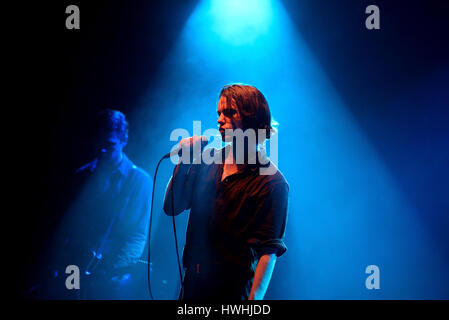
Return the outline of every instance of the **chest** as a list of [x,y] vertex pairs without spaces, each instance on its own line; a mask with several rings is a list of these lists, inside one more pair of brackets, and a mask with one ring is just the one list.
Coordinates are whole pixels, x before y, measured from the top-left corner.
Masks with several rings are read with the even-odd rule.
[[219,172],[218,176],[208,179],[204,179],[202,183],[197,185],[197,187],[192,205],[191,218],[198,225],[207,224],[203,227],[208,227],[215,231],[221,230],[227,232],[232,230],[237,231],[243,231],[247,225],[251,223],[257,214],[257,194],[253,192],[254,188],[257,183],[252,175],[235,175],[229,172],[222,171],[223,173]]

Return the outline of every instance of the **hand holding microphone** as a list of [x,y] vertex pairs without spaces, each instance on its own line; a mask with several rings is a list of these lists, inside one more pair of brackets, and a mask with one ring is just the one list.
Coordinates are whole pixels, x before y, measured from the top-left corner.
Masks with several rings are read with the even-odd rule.
[[201,154],[202,149],[209,143],[208,138],[205,136],[191,136],[193,137],[185,138],[179,141],[177,148],[173,149],[173,150],[165,155],[164,158],[169,158],[173,156],[178,155],[181,159],[183,152],[183,150],[189,150],[191,156],[193,153],[193,157],[194,159],[198,152],[200,156]]

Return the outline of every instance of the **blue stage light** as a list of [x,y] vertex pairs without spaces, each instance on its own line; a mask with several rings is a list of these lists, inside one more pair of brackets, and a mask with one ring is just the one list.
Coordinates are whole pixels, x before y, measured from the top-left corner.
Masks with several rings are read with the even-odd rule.
[[232,45],[243,45],[253,43],[259,37],[267,33],[272,22],[273,16],[272,5],[271,0],[249,0],[245,1],[237,0],[211,0],[204,4],[203,19],[207,21],[208,27],[213,32],[225,43]]

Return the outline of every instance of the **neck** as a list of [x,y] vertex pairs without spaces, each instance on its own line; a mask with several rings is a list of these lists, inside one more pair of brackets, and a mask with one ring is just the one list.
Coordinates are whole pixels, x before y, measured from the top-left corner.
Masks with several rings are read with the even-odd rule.
[[[232,145],[227,147],[227,151],[225,155],[224,166],[225,168],[230,169],[234,168],[238,170],[244,167],[248,164],[256,163],[257,157],[257,145],[252,145],[251,148],[245,148],[244,153],[244,163],[238,163],[237,164],[236,153],[236,148],[234,144]],[[252,152],[247,151],[252,149]],[[240,161],[241,162],[241,158]]]
[[120,153],[119,155],[113,158],[109,159],[102,159],[100,158],[99,164],[104,168],[113,170],[114,169],[119,166],[121,162],[123,159],[123,153]]

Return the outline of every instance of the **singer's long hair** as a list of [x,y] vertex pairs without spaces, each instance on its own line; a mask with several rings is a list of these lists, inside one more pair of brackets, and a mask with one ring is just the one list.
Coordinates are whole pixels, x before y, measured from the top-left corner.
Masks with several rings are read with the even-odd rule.
[[219,97],[219,98],[224,97],[229,108],[233,101],[234,101],[242,117],[242,122],[244,129],[253,129],[257,132],[258,129],[266,129],[266,138],[269,139],[271,135],[271,130],[276,131],[275,123],[272,119],[270,110],[266,99],[262,93],[255,87],[250,85],[236,83],[226,85],[222,88]]

